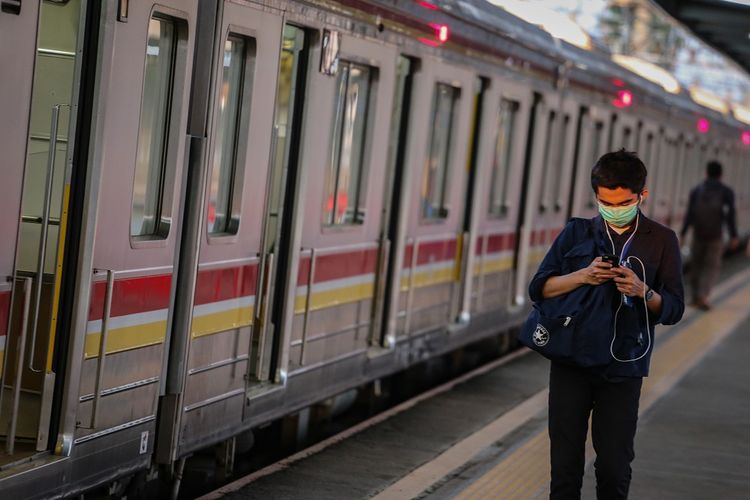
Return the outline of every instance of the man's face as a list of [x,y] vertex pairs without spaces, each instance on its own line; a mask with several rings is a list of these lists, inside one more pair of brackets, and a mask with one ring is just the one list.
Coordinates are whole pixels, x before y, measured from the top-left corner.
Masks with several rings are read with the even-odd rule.
[[[612,189],[601,186],[597,188],[597,199],[602,205],[610,207],[621,207],[631,205],[638,201],[638,194],[627,188],[619,187]],[[648,190],[644,189],[641,193],[641,200],[644,202],[648,195]]]

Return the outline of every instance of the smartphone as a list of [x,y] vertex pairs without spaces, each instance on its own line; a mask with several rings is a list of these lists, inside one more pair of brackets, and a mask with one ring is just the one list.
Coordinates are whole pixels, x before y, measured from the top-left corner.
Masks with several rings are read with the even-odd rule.
[[614,267],[618,267],[618,259],[616,255],[612,254],[602,254],[601,258],[603,262],[609,263]]

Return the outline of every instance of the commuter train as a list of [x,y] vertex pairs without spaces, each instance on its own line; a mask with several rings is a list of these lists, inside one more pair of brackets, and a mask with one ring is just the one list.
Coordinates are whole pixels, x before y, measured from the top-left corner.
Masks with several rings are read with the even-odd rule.
[[186,457],[278,418],[484,338],[508,334],[528,313],[527,283],[546,250],[571,215],[591,216],[597,212],[589,180],[590,165],[604,152],[622,147],[638,152],[649,169],[647,215],[678,230],[690,188],[702,178],[705,161],[718,158],[725,166],[725,180],[735,189],[742,234],[750,230],[750,171],[747,167],[750,111],[671,89],[625,68],[601,47],[572,45],[482,0],[30,0],[1,0],[0,23],[0,229],[5,236],[0,246],[0,348],[2,356],[0,491],[5,498],[64,497],[135,477],[178,476]]

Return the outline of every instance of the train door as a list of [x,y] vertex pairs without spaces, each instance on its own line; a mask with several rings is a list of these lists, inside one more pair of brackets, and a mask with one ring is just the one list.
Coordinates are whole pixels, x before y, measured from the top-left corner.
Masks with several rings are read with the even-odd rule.
[[479,91],[476,77],[469,72],[431,59],[423,59],[414,80],[415,87],[425,90],[414,95],[412,116],[420,118],[410,128],[410,147],[406,163],[413,166],[407,174],[404,200],[409,200],[408,206],[403,207],[404,226],[400,252],[398,297],[393,299],[396,309],[391,314],[395,326],[390,332],[390,343],[404,341],[413,336],[443,327],[454,322],[458,311],[461,287],[461,252],[464,231],[468,175],[466,163],[471,146],[470,142],[475,94]]
[[292,279],[289,271],[292,230],[292,217],[298,190],[298,169],[302,130],[304,97],[310,41],[310,32],[292,24],[284,24],[277,82],[270,167],[266,200],[261,261],[261,272],[258,279],[259,287],[259,303],[255,310],[255,326],[252,338],[250,368],[248,383],[253,384],[263,381],[279,381],[278,359],[280,350],[280,333],[284,317],[285,293]]
[[520,191],[526,142],[525,138],[533,95],[524,86],[497,78],[493,79],[486,96],[483,100],[484,113],[474,182],[471,235],[466,249],[468,274],[463,295],[463,311],[468,311],[472,316],[498,310],[500,317],[505,316],[513,298],[513,257],[516,241],[515,224],[521,207],[516,203],[514,194]]
[[517,245],[515,284],[516,303],[521,304],[525,302],[527,284],[554,239],[562,229],[567,213],[565,205],[569,196],[576,130],[579,109],[576,102],[553,93],[538,94],[534,109],[533,128],[527,149],[528,155],[521,203],[523,208],[518,220],[517,231],[519,238]]
[[612,134],[612,141],[610,151],[615,151],[624,148],[629,151],[636,151],[638,144],[639,134],[638,121],[634,116],[621,113],[616,116],[613,129],[610,133]]
[[395,306],[400,287],[400,263],[398,250],[401,246],[403,232],[406,219],[403,215],[405,178],[406,167],[405,160],[411,113],[411,104],[414,75],[419,66],[419,61],[404,55],[399,55],[396,65],[396,86],[391,116],[390,137],[388,149],[388,161],[383,203],[376,288],[370,344],[376,346],[387,346],[395,328]]
[[611,122],[609,118],[609,111],[595,106],[584,108],[581,120],[579,138],[579,152],[577,158],[575,185],[573,191],[570,216],[581,217],[592,217],[598,213],[596,197],[591,187],[590,173],[593,166],[603,154],[607,152],[609,147],[607,138],[610,133]]
[[658,167],[657,161],[658,155],[658,125],[649,121],[643,121],[639,136],[639,147],[637,152],[644,164],[648,173],[646,186],[649,190],[650,194],[649,198],[644,205],[641,210],[653,219],[656,206],[656,198],[651,198],[652,182],[655,173]]
[[0,66],[4,70],[0,82],[0,107],[5,128],[0,132],[0,149],[3,153],[3,166],[0,175],[0,207],[3,243],[0,247],[0,271],[6,276],[0,287],[0,431],[6,448],[0,454],[0,466],[48,448],[58,356],[56,336],[66,232],[75,121],[70,108],[77,94],[76,85],[80,65],[78,36],[82,10],[82,1],[71,1],[61,5],[45,2],[4,2],[0,18],[0,31],[5,41],[0,47]]
[[[285,107],[293,96],[288,88],[276,88],[280,55],[284,65],[280,74],[291,82],[295,76],[289,72],[303,47],[304,34],[291,27],[283,30],[281,11],[227,1],[219,4],[211,61],[195,69],[211,81],[208,97],[208,138],[202,160],[206,174],[202,197],[193,199],[202,210],[195,213],[199,224],[187,218],[182,241],[193,240],[198,254],[180,259],[181,279],[193,276],[192,287],[179,291],[176,299],[190,320],[173,327],[173,342],[178,338],[185,344],[182,352],[173,351],[170,358],[171,382],[180,393],[168,416],[161,422],[160,433],[176,438],[165,451],[169,451],[174,459],[193,449],[203,447],[218,435],[230,432],[241,425],[245,410],[246,390],[271,379],[269,366],[273,329],[267,320],[278,233],[278,196],[285,172],[282,166],[286,152],[286,110],[278,111],[274,130],[274,96],[278,91]],[[274,173],[269,184],[269,165],[276,161],[280,162],[271,168]],[[272,143],[278,148],[272,157]],[[267,187],[272,193],[267,203]],[[265,227],[267,239],[263,241]]]

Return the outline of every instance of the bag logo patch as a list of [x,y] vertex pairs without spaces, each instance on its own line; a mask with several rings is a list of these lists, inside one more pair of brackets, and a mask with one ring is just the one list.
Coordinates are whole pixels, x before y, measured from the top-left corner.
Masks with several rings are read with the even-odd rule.
[[549,333],[545,327],[538,323],[533,334],[533,340],[534,344],[540,347],[545,346],[549,341]]

